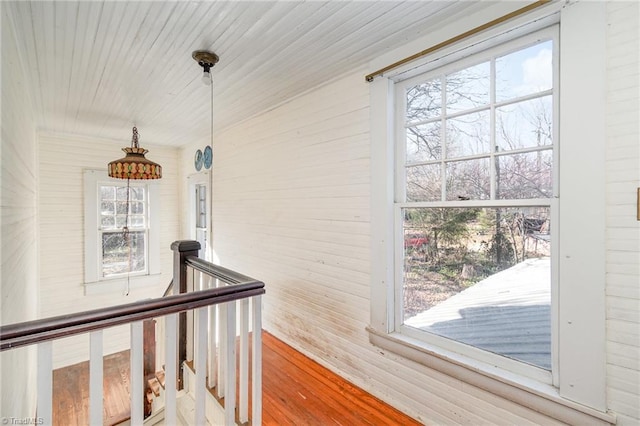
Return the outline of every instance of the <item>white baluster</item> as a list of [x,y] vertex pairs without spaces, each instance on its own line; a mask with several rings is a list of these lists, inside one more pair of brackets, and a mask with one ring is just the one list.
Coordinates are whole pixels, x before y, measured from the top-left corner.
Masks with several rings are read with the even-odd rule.
[[[219,398],[225,397],[225,383],[226,372],[225,372],[227,348],[227,311],[228,311],[227,307],[228,303],[223,303],[218,305],[218,346],[218,362],[217,385],[217,394]],[[223,286],[224,284],[218,281],[218,286]]]
[[253,310],[252,315],[253,319],[252,330],[252,425],[260,425],[262,416],[262,340],[261,335],[262,331],[261,318],[261,295],[252,297],[252,306]]
[[170,314],[165,317],[165,393],[165,425],[173,425],[177,424],[177,406],[176,402],[177,394],[176,390],[178,377],[177,366],[177,324],[178,314]]
[[[216,305],[212,305],[207,308],[209,312],[209,320],[207,337],[209,346],[209,350],[207,352],[207,386],[212,390],[216,385]],[[209,289],[215,287],[215,281],[212,276],[206,275],[206,288]]]
[[53,420],[52,413],[52,405],[53,377],[52,373],[53,369],[52,356],[52,341],[39,343],[37,347],[37,357],[38,361],[37,372],[38,376],[37,381],[37,416],[42,419],[44,424],[51,425]]
[[249,319],[249,298],[245,298],[240,301],[240,350],[239,373],[239,379],[240,383],[239,388],[239,419],[240,423],[244,423],[248,421],[248,385],[249,379],[248,375],[249,367],[249,354],[248,341]]
[[156,368],[156,372],[163,365],[165,364],[165,317],[157,317],[159,318],[154,318],[155,322],[156,349],[156,358],[155,362]]
[[[212,305],[208,307],[209,313],[209,332],[208,371],[208,386],[212,389],[217,386],[217,368],[216,363],[217,355],[217,323],[216,319],[217,311],[216,305]],[[210,289],[214,284],[213,279],[210,283]]]
[[136,321],[131,324],[130,375],[131,420],[130,422],[132,426],[142,425],[143,421],[144,411],[143,401],[144,393],[143,381],[144,377],[143,368],[143,321]]
[[98,425],[103,423],[103,330],[98,330],[90,332],[90,370],[89,385],[90,407],[89,423],[92,425]]
[[224,304],[226,309],[226,333],[225,368],[226,372],[225,379],[225,386],[226,390],[225,399],[225,424],[230,425],[235,424],[236,386],[236,369],[235,365],[236,357],[235,343],[236,331],[236,302],[232,301]]
[[[194,328],[193,310],[188,310],[186,313],[187,322],[186,341],[186,358],[189,362],[193,360]],[[187,283],[186,287],[187,289],[187,293],[192,293],[194,290],[195,270],[189,267],[187,269]]]
[[194,361],[195,375],[195,425],[205,425],[205,404],[207,391],[206,386],[206,363],[207,341],[207,307],[203,307],[196,310],[197,316],[196,324],[197,334],[195,337],[195,350],[196,356]]

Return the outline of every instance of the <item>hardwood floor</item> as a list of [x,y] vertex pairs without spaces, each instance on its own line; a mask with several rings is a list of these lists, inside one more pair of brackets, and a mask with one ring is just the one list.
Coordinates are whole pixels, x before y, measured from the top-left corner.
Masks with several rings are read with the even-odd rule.
[[[89,361],[58,369],[53,371],[53,424],[62,426],[85,425],[89,423]],[[103,425],[114,425],[129,419],[130,402],[129,397],[129,350],[105,356],[103,366],[103,402],[104,406]]]
[[[263,332],[263,425],[294,425],[299,426],[332,425],[419,425],[419,423],[347,381],[290,347],[267,332]],[[54,425],[84,425],[88,423],[88,361],[54,371]],[[129,374],[129,350],[104,357],[104,423],[110,425],[116,424],[129,418],[128,378]]]
[[263,424],[270,425],[419,425],[419,423],[300,353],[268,333],[263,332]]

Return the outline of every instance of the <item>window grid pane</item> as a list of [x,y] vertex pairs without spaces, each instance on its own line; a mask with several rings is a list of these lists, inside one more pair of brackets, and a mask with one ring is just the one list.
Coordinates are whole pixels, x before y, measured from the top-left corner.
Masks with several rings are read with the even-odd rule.
[[[547,90],[552,88],[551,40],[539,43],[447,75],[443,75],[409,87],[406,92],[405,133],[405,199],[410,202],[429,201],[451,201],[469,199],[520,199],[553,197],[553,150],[543,154],[535,154],[544,148],[553,146],[553,101]],[[493,103],[517,98],[528,96],[526,100],[498,106]],[[517,151],[517,155],[500,159],[501,154],[508,151]],[[439,170],[446,171],[444,183]],[[435,189],[439,184],[442,189],[439,194]]]
[[129,223],[127,224],[127,186],[109,186],[101,185],[99,191],[100,197],[100,229],[105,230],[121,230],[125,225],[132,229],[146,229],[147,218],[146,187],[130,187],[130,197],[128,209],[129,215]]

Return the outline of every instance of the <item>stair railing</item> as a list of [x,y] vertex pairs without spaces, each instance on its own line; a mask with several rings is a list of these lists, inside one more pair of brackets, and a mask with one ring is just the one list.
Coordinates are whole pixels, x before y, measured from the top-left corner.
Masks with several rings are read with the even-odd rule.
[[[0,327],[0,351],[37,344],[37,416],[45,424],[51,424],[53,419],[52,393],[53,385],[52,341],[88,332],[90,339],[89,382],[89,424],[103,424],[103,329],[129,323],[131,328],[130,371],[131,425],[143,425],[145,389],[143,382],[143,320],[164,317],[165,404],[164,411],[165,424],[177,424],[177,390],[182,384],[179,377],[183,361],[187,360],[187,344],[192,345],[195,374],[195,424],[205,424],[205,403],[207,392],[207,363],[210,371],[215,371],[211,366],[219,366],[214,379],[209,378],[209,387],[214,387],[224,400],[224,424],[236,424],[235,411],[237,407],[241,424],[247,421],[247,384],[239,383],[239,406],[236,402],[235,352],[236,328],[236,303],[241,305],[240,328],[247,328],[248,305],[251,300],[252,332],[252,349],[251,424],[261,425],[262,398],[261,387],[261,295],[265,293],[264,283],[197,258],[198,241],[179,241],[172,244],[174,252],[174,288],[180,288],[179,294],[110,307],[8,325]],[[209,312],[222,313],[225,331],[222,342],[211,336],[209,324],[217,318]],[[192,318],[193,338],[187,338],[187,312]],[[248,339],[240,334],[241,361],[249,362],[241,341]],[[214,361],[218,356],[224,359],[221,367]],[[239,366],[240,376],[247,376],[242,371],[243,366]],[[215,353],[208,353],[211,347],[217,348]],[[187,292],[189,285],[194,291]]]

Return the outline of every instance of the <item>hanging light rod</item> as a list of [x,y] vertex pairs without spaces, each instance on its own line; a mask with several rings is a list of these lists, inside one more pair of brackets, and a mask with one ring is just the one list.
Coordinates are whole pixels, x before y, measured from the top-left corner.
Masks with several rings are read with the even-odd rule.
[[553,0],[539,0],[527,6],[526,6],[465,32],[428,48],[422,51],[394,63],[365,76],[366,82],[372,82],[374,78],[381,75],[386,72],[399,67],[405,64],[432,53],[438,50],[458,42],[466,38],[479,33],[504,22],[521,15],[546,4]]
[[192,53],[192,58],[202,67],[204,72],[203,75],[202,80],[204,84],[209,85],[211,84],[211,78],[210,69],[219,61],[219,57],[214,53],[209,51],[203,50],[198,50],[193,52]]

